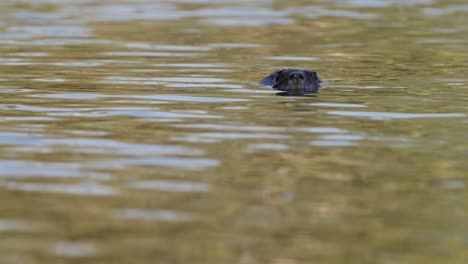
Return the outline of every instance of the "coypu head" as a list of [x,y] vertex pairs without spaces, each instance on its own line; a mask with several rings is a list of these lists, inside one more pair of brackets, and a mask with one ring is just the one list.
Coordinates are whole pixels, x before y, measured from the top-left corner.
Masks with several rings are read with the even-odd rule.
[[273,73],[261,81],[259,85],[270,86],[274,89],[284,91],[286,92],[280,94],[284,95],[301,95],[317,93],[320,87],[321,82],[322,82],[316,73],[311,71],[298,69],[283,69]]

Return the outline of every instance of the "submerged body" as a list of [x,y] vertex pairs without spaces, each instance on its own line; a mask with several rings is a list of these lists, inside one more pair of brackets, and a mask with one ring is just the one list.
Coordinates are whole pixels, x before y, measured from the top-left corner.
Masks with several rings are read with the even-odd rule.
[[273,73],[265,78],[258,84],[271,87],[274,89],[283,91],[286,93],[280,93],[286,95],[299,95],[312,94],[317,93],[319,89],[322,82],[316,73],[312,71],[299,69],[283,69]]

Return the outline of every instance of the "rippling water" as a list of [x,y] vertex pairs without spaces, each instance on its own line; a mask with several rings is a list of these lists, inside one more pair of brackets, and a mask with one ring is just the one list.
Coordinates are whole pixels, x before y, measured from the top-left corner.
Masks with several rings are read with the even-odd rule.
[[[201,263],[263,263],[286,264],[309,263],[465,263],[467,243],[466,185],[468,166],[468,54],[468,4],[455,0],[362,0],[294,1],[120,0],[116,1],[60,0],[10,1],[0,2],[0,235],[0,263],[9,263]],[[318,96],[296,97],[275,96],[275,92],[256,83],[275,70],[285,67],[314,69],[326,83]]]

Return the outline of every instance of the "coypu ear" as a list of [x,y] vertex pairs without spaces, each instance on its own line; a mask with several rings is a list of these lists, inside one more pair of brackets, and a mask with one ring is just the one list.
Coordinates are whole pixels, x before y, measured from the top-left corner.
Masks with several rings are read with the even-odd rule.
[[321,83],[322,81],[318,76],[316,72],[312,71],[305,70],[306,78],[310,81],[314,82]]
[[283,71],[281,70],[280,70],[273,72],[273,73],[266,77],[262,80],[259,83],[259,85],[271,87],[275,85],[278,74],[279,73]]
[[286,77],[287,79],[287,75],[288,75],[286,71],[283,69],[281,70],[280,70],[276,72],[277,74],[276,73],[275,83],[277,83]]
[[274,89],[286,91],[288,86],[289,78],[289,71],[287,70],[281,70],[279,71],[278,71],[276,76],[275,83],[272,88]]
[[287,70],[282,70],[278,71],[276,76],[275,81],[276,84],[280,82],[283,82],[284,80],[288,80],[289,75],[289,71]]
[[313,80],[319,81],[317,80],[319,80],[318,76],[316,72],[312,71],[305,70],[306,76],[307,76]]
[[318,76],[316,72],[310,71],[308,71],[312,78],[318,82],[321,83],[322,81]]
[[321,81],[316,72],[305,70],[304,72],[306,77],[306,81],[307,85],[305,86],[307,92],[310,92],[314,93],[318,91],[321,85]]

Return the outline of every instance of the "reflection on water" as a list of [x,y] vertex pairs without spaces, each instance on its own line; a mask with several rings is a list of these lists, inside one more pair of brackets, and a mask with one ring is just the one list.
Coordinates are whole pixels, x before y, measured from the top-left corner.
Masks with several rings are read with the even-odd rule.
[[28,228],[28,225],[25,223],[21,221],[14,220],[10,220],[0,219],[0,232],[13,231],[20,231]]
[[306,57],[297,57],[279,56],[266,56],[268,57],[264,57],[264,59],[271,60],[288,61],[313,61],[318,60],[318,58]]
[[104,196],[113,195],[117,192],[113,188],[102,185],[92,183],[90,184],[86,183],[80,184],[40,184],[36,183],[16,182],[9,182],[4,185],[7,189],[13,190],[17,190],[27,192],[41,192],[60,193],[77,195],[94,196]]
[[122,57],[185,57],[196,56],[200,54],[193,53],[189,53],[163,52],[135,52],[137,51],[132,52],[128,51],[129,52],[105,52],[101,54],[103,55],[113,57],[113,56]]
[[80,243],[76,243],[67,241],[62,241],[58,243],[52,248],[51,252],[57,256],[73,258],[90,257],[95,255],[96,251],[95,247],[91,244]]
[[131,209],[124,209],[115,211],[113,216],[117,218],[134,219],[138,220],[159,221],[177,222],[182,221],[190,221],[194,218],[192,215],[187,213],[168,210],[155,209],[155,210]]
[[[72,261],[91,263],[366,263],[466,263],[466,228],[467,114],[467,5],[457,0],[350,0],[302,1],[166,0],[156,1],[38,0],[0,2],[0,196],[0,263],[52,263]],[[317,71],[326,84],[317,96],[301,97],[276,96],[274,90],[256,85],[261,78],[280,68],[303,68]]]
[[209,191],[210,187],[209,184],[192,182],[182,181],[158,180],[151,181],[144,181],[136,182],[130,186],[137,189],[160,190],[164,191],[187,192],[204,192]]
[[328,107],[345,108],[361,108],[366,107],[366,106],[359,104],[341,103],[312,103],[309,105],[318,106]]
[[466,115],[459,113],[426,113],[428,114],[422,113],[403,113],[381,112],[371,112],[349,111],[330,111],[327,113],[334,115],[348,116],[355,117],[364,117],[374,119],[402,119],[425,118],[434,118],[455,117],[463,117]]
[[257,144],[252,144],[248,146],[248,149],[253,150],[284,150],[288,149],[288,145],[283,144],[267,143],[261,143]]

